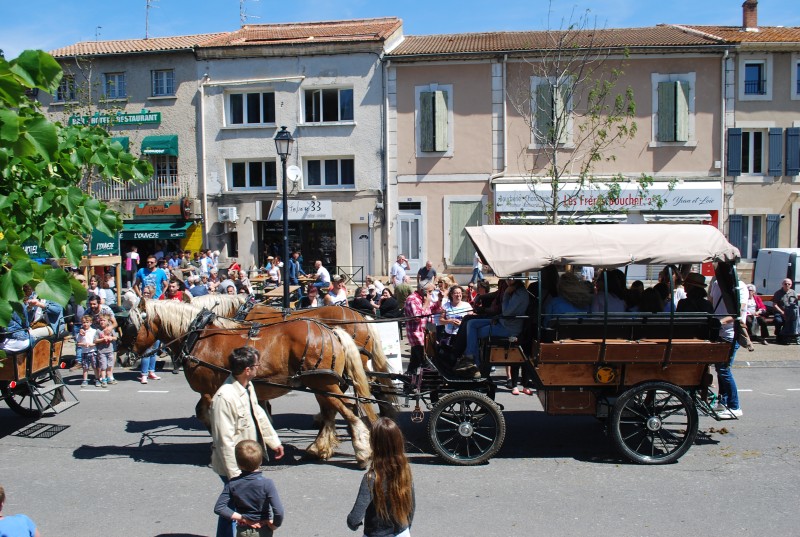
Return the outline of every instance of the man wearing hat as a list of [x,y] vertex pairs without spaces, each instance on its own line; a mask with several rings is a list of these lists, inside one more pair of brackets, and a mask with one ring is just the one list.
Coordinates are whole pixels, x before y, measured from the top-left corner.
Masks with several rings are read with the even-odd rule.
[[324,298],[325,305],[332,305],[347,306],[348,304],[347,292],[345,286],[345,279],[340,275],[334,275],[332,279],[332,287],[328,294]]
[[687,297],[679,301],[675,312],[692,312],[713,313],[714,307],[707,298],[705,278],[702,274],[696,273],[689,273],[686,277],[683,283]]

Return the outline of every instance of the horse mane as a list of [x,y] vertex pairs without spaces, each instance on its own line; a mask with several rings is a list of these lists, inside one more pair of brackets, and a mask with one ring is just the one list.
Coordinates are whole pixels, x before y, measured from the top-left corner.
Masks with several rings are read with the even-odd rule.
[[[158,315],[163,329],[168,338],[177,338],[182,337],[188,333],[191,324],[203,308],[191,303],[167,300],[145,300],[144,307],[147,317],[151,319]],[[216,317],[211,325],[219,328],[232,329],[240,328],[244,325],[232,320]]]
[[191,304],[201,308],[204,307],[223,317],[230,317],[234,315],[238,309],[246,300],[249,296],[241,293],[236,295],[218,294],[210,294],[193,297]]

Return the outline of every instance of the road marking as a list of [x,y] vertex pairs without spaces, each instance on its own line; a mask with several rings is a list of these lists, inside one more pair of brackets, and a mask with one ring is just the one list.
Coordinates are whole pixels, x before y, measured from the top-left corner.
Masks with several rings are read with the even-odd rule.
[[736,391],[741,392],[751,392],[754,390],[750,389],[739,389]]
[[98,393],[106,393],[110,390],[103,390],[102,388],[90,389],[83,389],[83,388],[78,391],[93,393],[91,392]]
[[138,390],[138,393],[169,393],[169,391],[167,390]]
[[800,388],[788,388],[787,391],[800,391]]

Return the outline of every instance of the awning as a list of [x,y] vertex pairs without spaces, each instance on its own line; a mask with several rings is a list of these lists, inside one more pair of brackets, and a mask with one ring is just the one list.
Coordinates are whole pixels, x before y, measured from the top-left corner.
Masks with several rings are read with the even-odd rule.
[[178,139],[177,135],[162,135],[160,136],[147,136],[142,141],[142,154],[149,155],[163,155],[178,156]]
[[644,221],[650,223],[697,223],[705,221],[711,221],[711,214],[707,213],[691,213],[687,214],[665,213],[658,214],[643,214]]
[[113,142],[119,142],[122,146],[124,151],[129,152],[129,137],[125,136],[122,136],[118,137],[112,137],[111,140]]
[[[578,214],[570,216],[559,216],[562,222],[569,220],[575,223],[622,223],[627,221],[627,214]],[[542,215],[530,214],[517,215],[507,214],[500,214],[500,221],[502,224],[529,223],[539,224],[547,221],[547,217]]]
[[152,222],[124,223],[123,229],[120,235],[120,240],[140,240],[163,239],[181,239],[186,237],[186,230],[195,223],[191,221],[179,221],[177,222]]

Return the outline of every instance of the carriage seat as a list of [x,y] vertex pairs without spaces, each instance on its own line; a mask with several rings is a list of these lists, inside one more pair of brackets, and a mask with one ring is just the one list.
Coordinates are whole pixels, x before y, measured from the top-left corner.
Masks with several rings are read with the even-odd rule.
[[607,321],[603,314],[588,314],[581,316],[558,317],[550,320],[542,335],[542,341],[546,343],[566,339],[611,339],[635,341],[650,339],[664,339],[670,336],[674,339],[693,339],[711,341],[717,341],[720,325],[719,316],[703,313],[676,313],[672,319],[668,313],[621,313],[608,315]]

